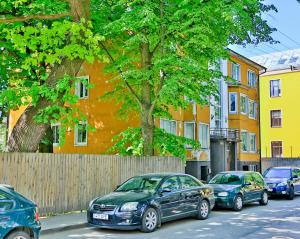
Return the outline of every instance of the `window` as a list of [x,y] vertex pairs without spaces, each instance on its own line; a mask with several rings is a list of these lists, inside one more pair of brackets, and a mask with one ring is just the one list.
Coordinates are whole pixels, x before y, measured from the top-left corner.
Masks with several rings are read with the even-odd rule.
[[0,212],[4,212],[8,210],[11,210],[14,206],[14,202],[8,195],[1,191],[0,192]]
[[241,149],[243,152],[247,152],[248,150],[248,133],[246,131],[242,131],[244,132],[241,132]]
[[177,125],[176,121],[170,120],[161,119],[160,122],[160,128],[165,130],[167,133],[175,135],[177,134]]
[[282,126],[282,119],[281,110],[271,110],[270,114],[271,118],[271,127],[273,128],[277,128]]
[[249,99],[249,118],[256,119],[257,113],[257,103],[254,101]]
[[241,94],[240,97],[240,106],[241,104],[240,108],[241,114],[243,114],[247,115],[248,113],[248,97],[245,95]]
[[[264,184],[264,179],[260,176],[261,175],[257,173],[253,173],[252,175],[256,184],[260,186],[264,186],[265,182]],[[250,170],[252,171],[256,171],[257,170],[252,170],[250,166]],[[252,166],[258,166],[256,165],[249,165]],[[252,168],[256,169],[258,167],[253,168],[255,167]]]
[[271,147],[272,157],[282,157],[282,152],[283,151],[282,147],[283,149],[282,145],[282,141],[272,141],[271,143]]
[[232,114],[237,114],[238,108],[238,100],[237,93],[229,93],[229,113]]
[[77,83],[76,81],[75,94],[81,99],[83,99],[88,97],[88,87],[87,87],[89,83],[89,77],[85,76],[86,77],[79,77]]
[[51,129],[52,127],[53,137],[53,146],[58,146],[60,142],[60,124],[58,123],[54,124],[52,124]]
[[175,176],[173,177],[172,177],[168,179],[162,184],[161,188],[162,190],[165,189],[170,189],[171,191],[175,191],[179,189],[179,184],[176,176]]
[[79,123],[75,128],[75,145],[81,146],[82,145],[87,145],[87,123],[85,122],[79,122]]
[[257,75],[255,74],[256,73],[250,70],[249,69],[247,74],[248,76],[248,84],[249,86],[254,88],[256,87]]
[[245,174],[244,178],[244,182],[247,183],[248,183],[252,184],[253,180],[253,178],[251,174],[252,173],[248,173],[246,174]]
[[[190,139],[195,140],[195,123],[193,122],[185,122],[184,125],[184,137]],[[186,145],[187,148],[191,148],[191,146],[190,145]]]
[[190,188],[202,186],[201,184],[197,182],[192,178],[188,176],[179,176],[179,179],[181,183],[182,189],[188,189]]
[[239,82],[241,81],[240,76],[240,65],[235,63],[232,63],[232,79],[237,80],[235,81]]
[[277,97],[281,96],[281,89],[280,80],[271,80],[270,83],[270,96],[273,97]]
[[249,149],[250,152],[256,152],[256,134],[250,133],[249,136],[250,145],[248,146],[250,146]]
[[199,127],[199,141],[202,149],[208,149],[209,147],[209,141],[210,137],[209,132],[209,126],[206,124],[201,124],[200,122]]

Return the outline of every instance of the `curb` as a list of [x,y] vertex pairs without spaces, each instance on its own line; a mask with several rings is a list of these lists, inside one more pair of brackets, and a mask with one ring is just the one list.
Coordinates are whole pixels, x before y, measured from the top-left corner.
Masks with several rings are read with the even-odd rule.
[[41,235],[45,235],[53,233],[65,231],[70,230],[77,229],[81,229],[88,226],[88,223],[86,222],[82,223],[81,223],[70,225],[64,226],[53,228],[52,228],[41,230]]

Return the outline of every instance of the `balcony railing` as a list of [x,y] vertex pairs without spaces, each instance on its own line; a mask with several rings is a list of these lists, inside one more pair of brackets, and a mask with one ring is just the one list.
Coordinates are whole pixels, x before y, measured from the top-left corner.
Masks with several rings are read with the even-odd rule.
[[240,131],[237,129],[219,128],[214,128],[210,129],[210,137],[213,139],[225,139],[229,141],[240,141]]

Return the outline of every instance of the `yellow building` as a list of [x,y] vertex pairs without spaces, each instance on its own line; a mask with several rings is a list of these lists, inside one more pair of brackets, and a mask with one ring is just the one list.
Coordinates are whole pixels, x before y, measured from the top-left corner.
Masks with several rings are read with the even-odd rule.
[[300,157],[300,142],[299,138],[300,132],[300,111],[298,110],[297,103],[299,101],[300,77],[299,61],[300,57],[300,50],[294,50],[285,52],[275,53],[258,57],[256,59],[266,66],[268,70],[263,74],[261,76],[260,88],[261,102],[261,154],[262,158],[273,158],[280,157],[287,158]]

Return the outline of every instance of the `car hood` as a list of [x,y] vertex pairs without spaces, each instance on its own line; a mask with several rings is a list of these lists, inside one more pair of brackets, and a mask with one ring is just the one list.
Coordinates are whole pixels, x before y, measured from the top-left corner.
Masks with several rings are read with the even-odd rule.
[[99,204],[119,205],[128,202],[138,202],[146,200],[152,197],[153,195],[152,193],[140,192],[134,192],[130,191],[132,192],[113,192],[104,196],[100,197],[94,201],[94,203]]
[[241,185],[233,185],[217,184],[208,184],[212,187],[213,187],[215,193],[222,192],[223,192],[226,191],[224,192],[232,191],[241,187]]
[[277,184],[282,182],[286,182],[289,180],[286,178],[264,178],[265,182],[268,184]]

